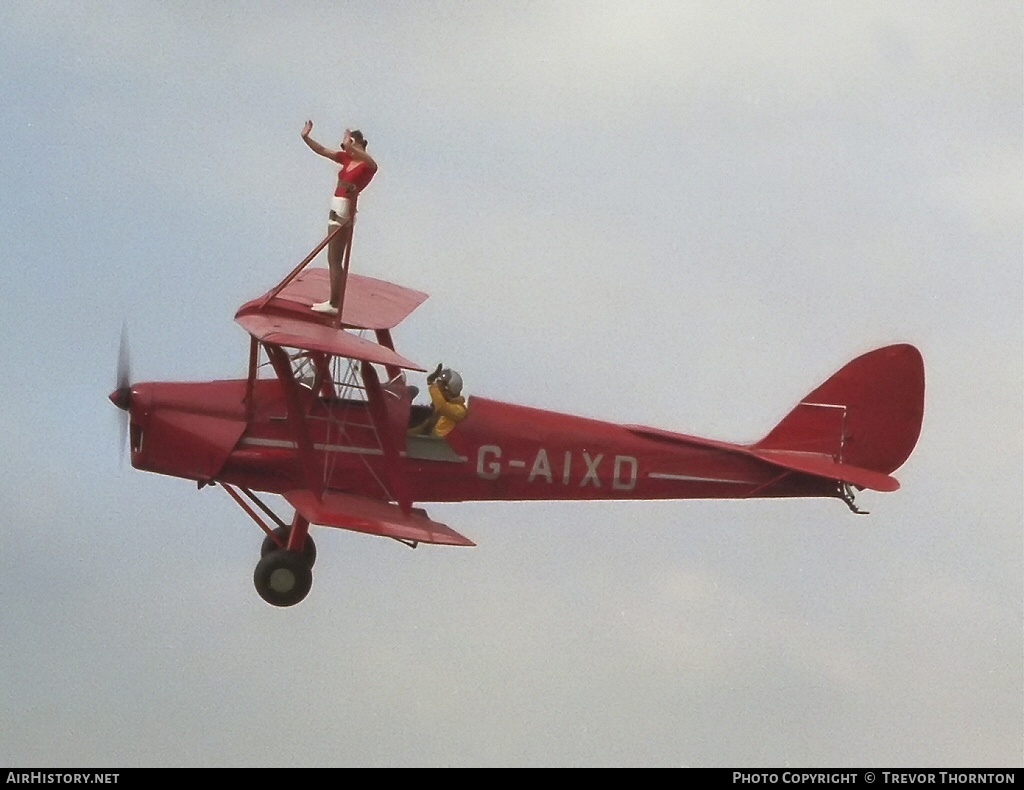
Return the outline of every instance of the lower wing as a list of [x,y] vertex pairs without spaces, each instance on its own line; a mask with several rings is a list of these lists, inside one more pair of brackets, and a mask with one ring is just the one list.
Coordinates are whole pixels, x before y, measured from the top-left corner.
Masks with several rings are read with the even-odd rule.
[[335,492],[324,493],[321,500],[310,490],[298,489],[284,493],[285,499],[305,518],[311,523],[393,538],[404,541],[461,546],[475,546],[472,541],[443,524],[430,519],[423,510],[415,509],[407,514],[395,505],[359,496]]

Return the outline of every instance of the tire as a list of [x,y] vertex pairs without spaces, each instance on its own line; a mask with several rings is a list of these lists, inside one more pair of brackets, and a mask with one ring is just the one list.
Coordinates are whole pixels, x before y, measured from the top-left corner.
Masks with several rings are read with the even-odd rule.
[[[315,564],[317,552],[315,544],[311,535],[307,534],[301,555],[305,560],[311,570]],[[264,538],[261,548],[260,554],[261,558],[266,556],[273,551],[282,550],[277,542],[268,535]],[[291,527],[279,527],[274,530],[274,535],[280,540],[282,544],[286,545],[290,534]]]
[[269,604],[280,607],[292,606],[302,601],[310,590],[312,583],[312,571],[301,554],[284,550],[276,549],[263,557],[256,566],[254,573],[254,584],[259,595]]

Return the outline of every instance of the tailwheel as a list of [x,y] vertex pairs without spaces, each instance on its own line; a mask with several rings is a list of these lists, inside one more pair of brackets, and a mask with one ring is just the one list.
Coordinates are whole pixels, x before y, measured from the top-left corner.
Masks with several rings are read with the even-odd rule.
[[[276,550],[281,550],[282,545],[286,546],[291,532],[291,528],[283,526],[276,528],[273,532],[274,537],[268,535],[264,538],[261,548],[261,558]],[[311,535],[307,534],[305,538],[303,549],[301,555],[311,570],[315,563],[317,552],[315,544]]]
[[275,548],[261,558],[254,571],[254,584],[259,595],[269,604],[280,607],[292,606],[302,601],[308,593],[312,584],[312,571],[303,554],[277,548],[275,543]]

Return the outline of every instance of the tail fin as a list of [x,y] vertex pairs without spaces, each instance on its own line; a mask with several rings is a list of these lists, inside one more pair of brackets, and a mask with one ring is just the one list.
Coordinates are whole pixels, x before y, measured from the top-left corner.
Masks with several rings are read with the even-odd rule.
[[922,355],[913,345],[901,344],[876,349],[851,361],[806,397],[764,438],[751,447],[757,450],[778,450],[829,455],[838,463],[858,467],[887,475],[899,468],[910,455],[920,434],[924,407],[924,369]]

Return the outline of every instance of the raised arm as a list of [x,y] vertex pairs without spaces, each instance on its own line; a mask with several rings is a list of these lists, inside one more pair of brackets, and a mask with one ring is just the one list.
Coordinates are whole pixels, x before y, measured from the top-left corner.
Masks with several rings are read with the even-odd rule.
[[301,137],[308,147],[317,154],[330,159],[335,160],[339,151],[327,148],[311,138],[310,134],[312,130],[313,125],[311,120],[307,120],[301,133]]

